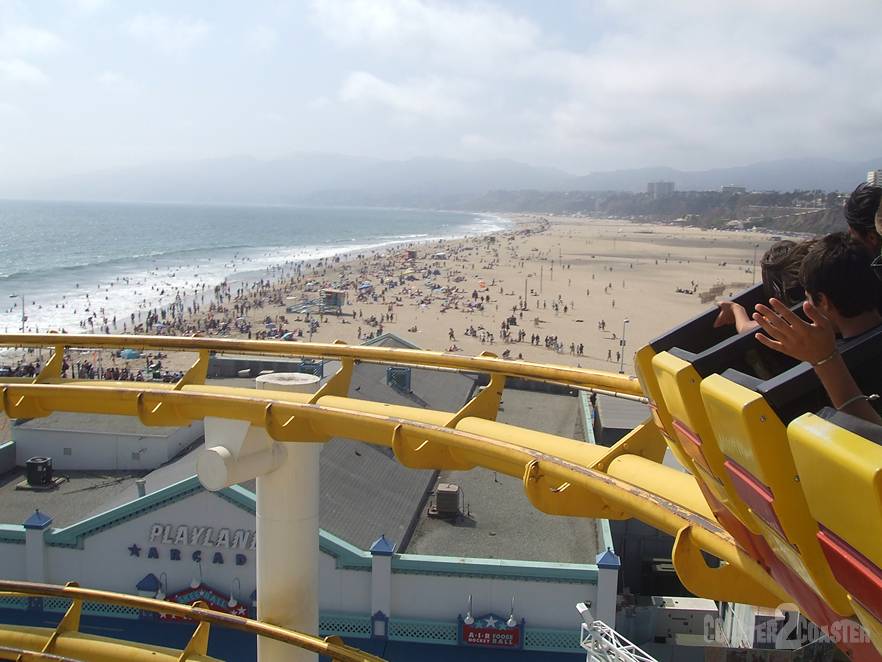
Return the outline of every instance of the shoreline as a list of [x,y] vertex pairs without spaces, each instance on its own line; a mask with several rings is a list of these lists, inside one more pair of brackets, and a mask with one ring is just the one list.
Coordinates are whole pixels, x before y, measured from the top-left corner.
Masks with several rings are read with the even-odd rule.
[[[72,334],[101,333],[108,324],[112,332],[127,333],[132,329],[130,322],[123,328],[125,321],[148,311],[172,306],[179,295],[186,305],[194,294],[227,282],[250,283],[299,264],[308,264],[334,257],[375,251],[404,244],[461,238],[470,235],[477,236],[501,230],[512,221],[504,216],[481,212],[450,212],[470,217],[470,221],[450,229],[451,234],[385,235],[351,240],[348,246],[346,240],[305,245],[273,246],[211,247],[164,250],[160,252],[111,259],[121,270],[107,275],[83,274],[77,271],[100,268],[104,262],[78,264],[54,267],[50,270],[69,275],[70,284],[77,283],[65,293],[56,289],[46,292],[41,284],[35,287],[7,282],[7,278],[0,278],[0,284],[25,294],[26,333],[57,332]],[[4,308],[4,333],[20,333],[20,299],[16,295],[14,301]],[[62,308],[75,312],[52,315],[45,312]],[[80,290],[80,283],[96,282],[98,287]],[[134,271],[121,268],[132,261],[140,264]],[[125,303],[114,305],[114,298],[128,298]],[[216,272],[202,279],[204,271]],[[168,265],[155,260],[170,260]],[[222,264],[222,271],[212,265]]]
[[[158,298],[137,309],[114,315],[112,310],[108,311],[111,322],[109,331],[113,333],[131,334],[135,333],[124,320],[141,320],[143,312],[171,310],[176,305],[184,309],[195,304],[200,299],[199,306],[205,301],[204,293],[225,285],[230,288],[240,287],[247,288],[264,281],[277,284],[285,279],[286,273],[299,268],[308,269],[329,260],[341,263],[356,261],[401,247],[412,247],[448,241],[458,241],[498,233],[515,224],[512,219],[497,213],[479,212],[466,212],[450,210],[449,213],[472,216],[473,222],[456,228],[453,235],[409,235],[399,236],[391,235],[381,241],[353,246],[316,244],[299,248],[303,256],[273,263],[261,268],[228,271],[221,279],[201,282],[202,291],[179,296],[181,288],[172,293],[176,297],[168,301]],[[28,358],[26,349],[0,349],[0,366],[4,365],[2,361],[24,361]],[[92,330],[82,326],[69,332],[66,328],[59,332],[69,336],[102,334],[104,324],[95,326]],[[59,333],[54,326],[38,331],[27,329],[26,333]],[[254,251],[269,251],[273,247],[253,247]],[[241,258],[243,265],[252,260],[255,256]],[[6,332],[15,334],[21,331],[17,327]],[[125,330],[118,329],[117,320],[125,325]],[[31,317],[27,310],[34,305],[30,302],[26,307],[26,314]]]
[[[506,216],[509,226],[479,235],[419,241],[401,240],[388,245],[253,272],[247,278],[228,279],[226,288],[208,293],[195,312],[175,315],[171,327],[162,333],[268,337],[289,331],[320,342],[342,341],[355,344],[389,331],[425,349],[473,354],[489,351],[511,358],[613,370],[631,368],[632,353],[656,335],[709,307],[695,295],[719,282],[725,291],[752,283],[751,263],[754,250],[760,254],[771,241],[769,233],[710,230],[626,221],[530,214]],[[286,302],[317,297],[320,287],[342,287],[348,294],[345,316],[285,313]],[[371,281],[371,292],[359,294],[362,282]],[[628,334],[623,357],[620,353],[623,331]],[[408,250],[417,252],[413,260],[403,258]],[[178,369],[189,366],[189,359],[183,359]]]

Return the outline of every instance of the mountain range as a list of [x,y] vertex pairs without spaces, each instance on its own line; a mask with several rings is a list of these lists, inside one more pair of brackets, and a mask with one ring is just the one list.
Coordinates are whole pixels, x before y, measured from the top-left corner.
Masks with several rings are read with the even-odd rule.
[[563,191],[645,191],[649,181],[674,181],[678,190],[713,190],[725,185],[745,186],[748,190],[798,190],[851,191],[874,168],[882,167],[882,159],[848,162],[816,158],[798,158],[761,162],[743,166],[690,171],[661,167],[596,172],[580,176],[555,168],[540,167],[505,159],[473,161],[433,158],[390,160],[327,154],[304,153],[281,159],[265,160],[244,156],[164,163],[94,172],[26,185],[0,184],[0,197],[79,200],[237,203],[365,204],[440,207],[458,207],[489,191],[512,190]]

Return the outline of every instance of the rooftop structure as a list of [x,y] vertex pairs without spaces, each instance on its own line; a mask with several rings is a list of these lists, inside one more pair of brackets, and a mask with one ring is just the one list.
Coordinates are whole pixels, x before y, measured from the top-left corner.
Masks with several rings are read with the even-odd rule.
[[[600,523],[592,519],[570,519],[545,516],[533,509],[523,491],[522,482],[503,474],[480,468],[467,471],[441,471],[436,484],[455,484],[462,490],[463,510],[461,516],[448,519],[429,516],[427,508],[422,510],[417,530],[407,550],[414,553],[577,563],[593,563],[598,552],[602,547]],[[576,397],[512,390],[507,390],[497,421],[518,426],[528,426],[540,431],[584,441],[580,401]]]
[[54,469],[58,471],[148,471],[168,462],[202,437],[202,423],[197,421],[182,427],[145,426],[137,417],[93,414],[75,414],[64,412],[56,412],[44,417],[21,421],[12,428],[12,438],[15,442],[16,464],[23,465],[28,458],[36,456],[52,457]]
[[649,418],[651,412],[646,404],[627,399],[618,398],[602,394],[598,394],[595,399],[594,434],[596,442],[604,446],[610,446]]
[[119,471],[63,471],[65,479],[55,490],[37,491],[15,489],[26,480],[25,468],[17,467],[0,476],[0,523],[19,524],[37,509],[52,515],[55,526],[62,527],[75,523],[86,517],[101,512],[127,494],[137,494],[135,483],[145,472]]

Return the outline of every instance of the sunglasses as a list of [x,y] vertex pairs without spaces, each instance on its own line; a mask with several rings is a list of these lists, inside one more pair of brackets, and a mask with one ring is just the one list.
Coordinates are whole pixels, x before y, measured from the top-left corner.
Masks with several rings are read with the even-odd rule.
[[[805,299],[805,291],[801,285],[795,285],[785,288],[781,282],[775,281],[771,281],[769,284],[773,297],[781,301],[789,306]],[[880,261],[880,271],[876,273],[878,278],[882,279],[882,261]]]
[[871,263],[871,268],[878,279],[882,282],[882,255],[875,258]]

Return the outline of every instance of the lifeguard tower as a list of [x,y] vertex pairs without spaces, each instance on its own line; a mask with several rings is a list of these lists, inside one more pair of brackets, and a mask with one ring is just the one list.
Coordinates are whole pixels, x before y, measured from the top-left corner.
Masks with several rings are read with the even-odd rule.
[[320,290],[320,311],[323,313],[335,313],[338,315],[342,314],[342,307],[346,301],[346,291],[338,289],[326,289]]

